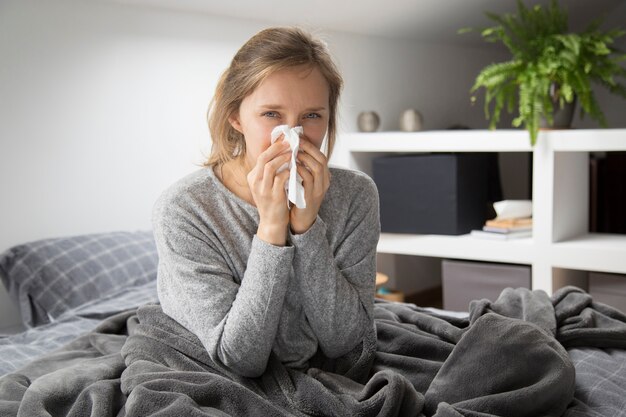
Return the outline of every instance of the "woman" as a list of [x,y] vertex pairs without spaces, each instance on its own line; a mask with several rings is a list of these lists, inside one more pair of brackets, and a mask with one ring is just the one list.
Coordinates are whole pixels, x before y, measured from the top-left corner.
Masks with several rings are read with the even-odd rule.
[[[337,121],[336,113],[342,80],[324,44],[302,30],[294,28],[273,28],[261,31],[244,44],[220,79],[209,111],[209,126],[213,143],[211,154],[206,166],[180,180],[163,193],[154,207],[153,222],[159,255],[158,290],[163,311],[197,336],[213,360],[242,376],[258,377],[265,371],[271,353],[289,367],[305,370],[316,353],[328,358],[339,358],[358,351],[366,337],[374,337],[373,308],[375,285],[375,252],[380,230],[377,192],[373,181],[362,173],[327,167],[335,140]],[[279,125],[303,127],[296,169],[302,180],[306,207],[300,208],[288,204],[285,187],[290,170],[279,170],[291,157],[289,143],[279,139],[272,144],[271,131]],[[326,155],[320,150],[326,137]]]

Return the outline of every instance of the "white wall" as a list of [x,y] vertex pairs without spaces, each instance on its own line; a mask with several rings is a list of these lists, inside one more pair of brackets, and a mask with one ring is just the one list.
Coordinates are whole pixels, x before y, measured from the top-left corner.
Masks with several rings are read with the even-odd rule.
[[165,13],[89,2],[3,1],[0,11],[0,54],[3,58],[0,81],[0,136],[2,143],[0,162],[0,187],[3,197],[0,220],[0,249],[21,241],[59,235],[112,230],[149,228],[151,204],[162,189],[181,175],[193,170],[209,140],[204,115],[219,72],[226,66],[235,46],[246,38],[254,29],[239,23],[205,19],[183,14]]
[[465,48],[449,45],[421,44],[414,41],[398,40],[392,41],[381,38],[368,38],[334,34],[331,46],[336,54],[346,79],[346,86],[342,109],[347,131],[357,131],[356,120],[359,111],[374,110],[381,116],[381,131],[399,130],[399,115],[406,109],[412,107],[420,111],[424,118],[424,129],[444,129],[454,124],[463,124],[475,128],[483,128],[487,126],[481,106],[471,106],[469,91],[475,77],[483,66],[503,56],[490,50],[478,48]]

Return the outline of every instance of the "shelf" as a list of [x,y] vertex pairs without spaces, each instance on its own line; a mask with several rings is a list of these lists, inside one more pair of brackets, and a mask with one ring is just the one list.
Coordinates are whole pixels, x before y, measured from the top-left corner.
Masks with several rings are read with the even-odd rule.
[[557,270],[591,271],[626,274],[626,235],[588,234],[589,203],[589,167],[588,152],[626,151],[626,129],[540,130],[536,146],[531,147],[528,131],[522,130],[454,130],[403,132],[343,133],[340,139],[347,154],[348,167],[372,174],[372,160],[379,156],[404,153],[469,152],[532,152],[533,202],[534,238],[505,241],[493,241],[470,236],[412,235],[382,233],[377,250],[381,253],[531,265],[532,269],[532,287],[551,294]]
[[444,130],[437,131],[402,132],[398,131],[363,133],[343,133],[341,138],[351,152],[532,152],[528,132],[520,130],[500,130],[496,131],[482,130]]
[[626,235],[606,234],[586,234],[566,241],[554,243],[551,250],[551,261],[553,266],[562,268],[592,271],[617,273],[626,274]]
[[533,238],[523,238],[507,241],[495,241],[473,237],[468,234],[457,236],[435,235],[421,235],[403,234],[381,233],[377,249],[379,253],[449,258],[523,264],[531,264],[533,260]]
[[[343,133],[341,138],[351,152],[531,152],[535,149],[530,144],[529,134],[524,130],[434,130],[432,131],[406,132],[397,131],[364,133],[360,132]],[[563,130],[540,131],[537,146],[559,152],[622,151],[626,151],[626,129],[586,129],[576,130]]]
[[603,151],[626,151],[626,129],[583,129],[581,130],[571,130],[549,131],[541,132],[540,135],[543,135],[549,141],[551,149],[558,152],[580,152]]

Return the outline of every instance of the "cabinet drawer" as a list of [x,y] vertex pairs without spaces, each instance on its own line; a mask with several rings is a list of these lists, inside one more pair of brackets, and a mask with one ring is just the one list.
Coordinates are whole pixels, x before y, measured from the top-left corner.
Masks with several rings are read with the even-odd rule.
[[531,267],[524,265],[515,265],[445,260],[442,263],[443,309],[459,311],[468,311],[470,301],[485,298],[495,302],[502,290],[508,287],[517,288],[522,287],[531,288]]
[[611,274],[605,273],[589,272],[589,292],[595,301],[607,304],[626,312],[626,275]]

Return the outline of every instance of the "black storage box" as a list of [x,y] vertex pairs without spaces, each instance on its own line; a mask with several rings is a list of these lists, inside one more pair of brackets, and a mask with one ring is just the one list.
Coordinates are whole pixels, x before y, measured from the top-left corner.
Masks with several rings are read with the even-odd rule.
[[488,159],[485,153],[445,154],[427,154],[377,157],[373,161],[373,178],[378,188],[380,199],[381,230],[384,232],[399,233],[458,235],[468,233],[473,229],[481,229],[487,217],[488,197]]

